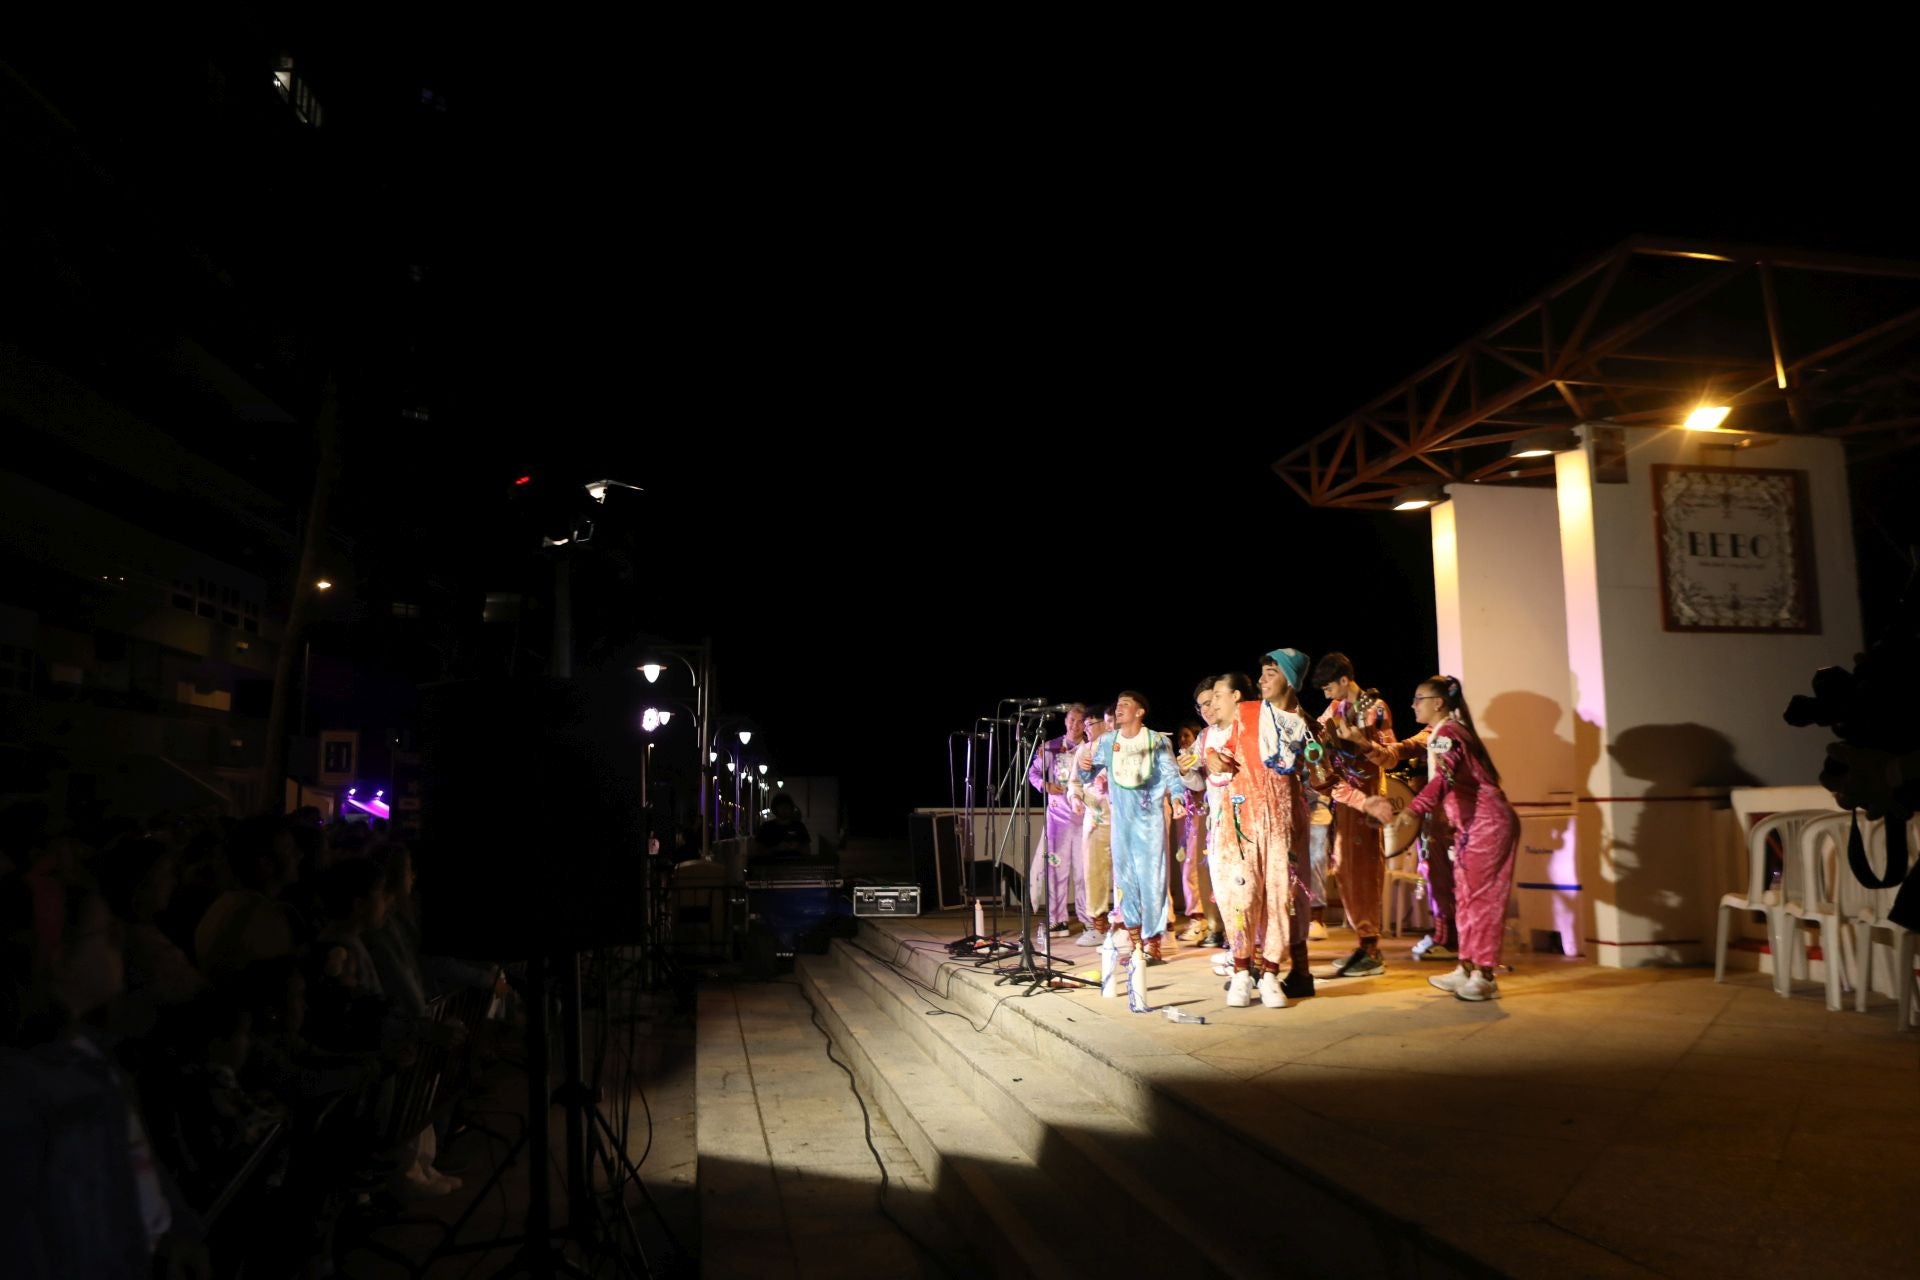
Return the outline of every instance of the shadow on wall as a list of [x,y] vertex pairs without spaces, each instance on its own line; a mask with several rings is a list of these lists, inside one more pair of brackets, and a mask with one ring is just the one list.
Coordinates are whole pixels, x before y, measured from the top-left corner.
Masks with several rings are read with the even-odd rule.
[[1673,963],[1689,958],[1678,948],[1704,942],[1703,925],[1716,871],[1711,812],[1720,802],[1717,795],[1703,798],[1700,794],[1758,782],[1739,764],[1734,743],[1721,731],[1695,723],[1637,726],[1621,733],[1607,749],[1622,773],[1647,784],[1630,834],[1616,829],[1611,849],[1602,849],[1603,864],[1610,861],[1620,913],[1649,922],[1643,936],[1672,944],[1646,959]]
[[1476,721],[1489,752],[1503,775],[1503,789],[1516,801],[1545,801],[1551,792],[1568,790],[1574,785],[1574,745],[1555,731],[1565,709],[1559,700],[1531,691],[1509,691],[1501,693],[1476,712]]
[[1557,808],[1574,784],[1574,744],[1556,733],[1564,708],[1559,699],[1524,690],[1502,692],[1475,712],[1487,748],[1502,776],[1503,789],[1515,803],[1521,820],[1521,839],[1515,874],[1517,904],[1525,940],[1534,948],[1551,947],[1556,934],[1560,953],[1579,954],[1589,933],[1581,916],[1578,889],[1553,887],[1580,885],[1573,817]]

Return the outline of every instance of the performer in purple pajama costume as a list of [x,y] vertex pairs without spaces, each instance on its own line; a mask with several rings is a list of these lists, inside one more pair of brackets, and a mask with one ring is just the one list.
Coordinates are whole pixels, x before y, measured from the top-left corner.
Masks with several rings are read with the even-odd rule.
[[1047,796],[1046,828],[1039,854],[1042,870],[1034,878],[1044,880],[1049,932],[1069,933],[1069,903],[1076,904],[1080,919],[1090,925],[1092,914],[1097,908],[1086,903],[1086,874],[1082,814],[1076,810],[1068,786],[1076,777],[1075,754],[1080,744],[1085,707],[1077,703],[1068,708],[1064,734],[1044,743],[1029,765],[1028,781]]

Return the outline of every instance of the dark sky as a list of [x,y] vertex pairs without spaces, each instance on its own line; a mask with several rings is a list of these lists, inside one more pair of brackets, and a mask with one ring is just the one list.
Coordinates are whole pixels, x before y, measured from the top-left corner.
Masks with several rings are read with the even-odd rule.
[[724,709],[754,716],[780,771],[840,773],[855,827],[897,834],[911,805],[946,802],[945,740],[1005,696],[1109,699],[1123,686],[1147,691],[1163,727],[1185,714],[1193,680],[1281,645],[1347,651],[1396,704],[1435,663],[1426,517],[1310,512],[1267,468],[1272,459],[1635,230],[1911,254],[1845,196],[1809,215],[1771,200],[1679,203],[1666,175],[1624,171],[1597,197],[1590,181],[1513,174],[1491,187],[1465,154],[1422,161],[1333,147],[1306,157],[1278,124],[1212,172],[1147,151],[1084,164],[1070,138],[832,95],[736,104],[725,85],[662,110],[638,83],[484,75],[424,34],[340,75],[339,129],[373,128],[429,79],[450,108],[412,158],[443,315],[434,424],[386,445],[400,475],[430,466],[440,481],[420,505],[442,524],[493,523],[499,487],[523,470],[569,484],[605,475],[643,485],[635,564],[594,588],[621,599],[582,623],[582,645],[636,631],[715,642]]

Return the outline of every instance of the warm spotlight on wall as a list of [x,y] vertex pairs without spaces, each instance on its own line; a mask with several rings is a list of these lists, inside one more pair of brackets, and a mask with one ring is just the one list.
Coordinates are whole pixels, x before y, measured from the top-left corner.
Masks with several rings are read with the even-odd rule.
[[1394,511],[1410,511],[1426,509],[1445,500],[1445,493],[1439,485],[1414,485],[1404,490],[1393,507]]
[[1731,413],[1730,406],[1712,406],[1703,404],[1693,409],[1683,423],[1685,430],[1707,432],[1722,430],[1721,425]]

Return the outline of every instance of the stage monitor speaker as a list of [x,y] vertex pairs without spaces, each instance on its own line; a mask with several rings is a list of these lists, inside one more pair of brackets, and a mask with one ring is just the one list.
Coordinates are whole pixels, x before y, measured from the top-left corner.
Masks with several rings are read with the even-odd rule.
[[416,861],[421,883],[423,942],[435,954],[492,960],[645,941],[648,813],[640,800],[644,744],[637,724],[644,697],[628,671],[609,677],[515,679],[451,683],[423,689],[420,833]]

